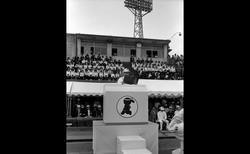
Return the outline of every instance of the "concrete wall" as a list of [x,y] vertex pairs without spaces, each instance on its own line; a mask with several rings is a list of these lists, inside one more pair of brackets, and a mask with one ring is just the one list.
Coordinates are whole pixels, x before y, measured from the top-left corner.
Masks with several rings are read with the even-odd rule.
[[84,47],[84,55],[89,54],[90,54],[90,49],[93,45],[93,43],[87,42],[82,42],[81,45],[82,46]]
[[83,42],[82,40],[81,45],[82,46],[84,47],[84,55],[92,53],[91,52],[91,47],[93,47],[96,49],[94,50],[95,52],[93,53],[98,54],[100,53],[100,55],[107,55],[107,45],[106,43],[102,43],[88,42]]
[[[78,38],[82,40],[81,41],[80,44],[78,41],[78,53],[79,55],[80,51],[82,45],[84,48],[84,55],[89,54],[90,54],[91,50],[90,51],[91,47],[95,47],[95,54],[99,54],[106,56],[108,52],[107,53],[108,47],[108,42],[104,41],[103,42],[99,40],[99,41],[92,40],[90,39],[84,40],[84,38]],[[125,61],[125,62],[130,60],[131,49],[137,50],[136,49],[136,43],[134,44],[130,42],[122,42],[118,43],[113,42],[112,44],[110,41],[111,46],[111,50],[112,52],[112,48],[117,48],[117,56],[113,58]],[[166,54],[164,58],[164,52],[167,53],[167,46],[163,47],[164,46],[159,46],[152,44],[152,46],[149,44],[143,45],[142,43],[141,51],[141,55],[137,55],[135,56],[140,57],[146,60],[147,56],[146,51],[149,50],[154,51],[154,50],[158,51],[158,57],[156,58],[152,58],[153,60],[162,61],[166,61]],[[73,57],[77,55],[76,38],[75,34],[67,34],[67,57]]]
[[[112,44],[112,48],[117,48],[117,57],[119,57],[123,59],[129,59],[130,57],[130,50],[132,49],[136,49],[135,46],[122,44]],[[125,58],[122,58],[123,57]]]
[[117,48],[117,56],[124,56],[124,54],[123,45],[119,44],[112,44],[112,48]]
[[67,49],[66,56],[69,57],[74,57],[76,54],[76,40],[75,35],[71,34],[68,34],[67,37],[66,41],[67,43]]
[[130,61],[130,57],[126,57],[116,56],[117,57],[113,57],[113,59],[119,60],[123,62],[129,62]]
[[147,58],[147,50],[156,51],[158,51],[158,55],[157,59],[161,59],[165,57],[164,56],[163,53],[164,55],[163,51],[164,52],[163,48],[159,47],[142,47],[142,52],[141,50],[142,58],[146,59],[144,58]]
[[94,43],[95,52],[93,53],[103,55],[107,55],[107,43],[106,42],[104,43]]
[[132,49],[136,50],[136,46],[134,45],[135,46],[128,45],[124,45],[124,52],[126,57],[130,57],[131,55],[130,56],[131,50]]

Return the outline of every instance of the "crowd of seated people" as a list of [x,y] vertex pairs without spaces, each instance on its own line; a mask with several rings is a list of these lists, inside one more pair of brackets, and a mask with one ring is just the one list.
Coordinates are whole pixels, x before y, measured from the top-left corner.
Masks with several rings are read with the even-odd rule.
[[[175,115],[183,108],[183,99],[176,100],[172,100],[168,101],[166,99],[162,99],[161,101],[158,100],[153,102],[153,103],[151,102],[152,107],[150,108],[149,109],[149,121],[160,124],[159,125],[159,129],[162,130],[166,130],[167,125],[169,124],[174,116]],[[164,115],[166,116],[161,116]],[[182,100],[182,104],[181,102]],[[164,124],[164,128],[163,126]]]
[[[148,109],[149,121],[156,123],[159,123],[160,129],[160,130],[164,130],[171,121],[172,119],[184,106],[182,97],[178,98],[165,98],[153,99],[149,99]],[[71,110],[71,117],[75,118],[80,117],[92,119],[93,118],[98,118],[102,119],[103,117],[103,100],[101,99],[91,99],[93,100],[83,97],[85,98],[81,98],[81,101],[76,99],[72,102],[73,104]],[[165,113],[166,117],[160,117],[161,113]],[[160,122],[163,121],[163,123]],[[87,125],[90,126],[92,125]]]
[[168,62],[158,61],[153,61],[152,58],[150,60],[149,58],[145,60],[142,58],[143,59],[137,58],[138,59],[131,58],[132,68],[139,73],[139,78],[144,79],[156,79],[175,80],[183,80],[183,73],[184,63],[184,59],[183,55],[174,55],[170,57],[169,55],[169,60]]
[[93,118],[97,118],[97,117],[101,118],[103,117],[103,113],[102,106],[99,102],[94,102],[92,106],[92,103],[91,106],[88,102],[86,103],[81,103],[75,104],[75,112],[72,114],[76,117],[82,117]]
[[80,57],[67,58],[66,61],[67,68],[66,73],[67,79],[73,79],[94,80],[113,80],[115,81],[120,77],[121,73],[124,69],[123,65],[120,60],[113,59],[112,57],[102,56],[99,54],[97,55],[93,54],[89,55],[87,54]]
[[70,117],[67,118],[67,126],[76,127],[83,127],[81,126],[87,127],[91,127],[92,125],[92,121],[95,120],[99,120],[103,119],[103,106],[100,100],[99,101],[92,98],[93,99],[89,99],[85,97],[80,98],[82,99],[75,99],[72,103],[70,110],[70,115],[66,114]]

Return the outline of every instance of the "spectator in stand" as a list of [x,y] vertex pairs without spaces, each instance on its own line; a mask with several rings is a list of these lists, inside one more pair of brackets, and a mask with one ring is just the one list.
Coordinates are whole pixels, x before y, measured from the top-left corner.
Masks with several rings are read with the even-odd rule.
[[104,75],[103,70],[100,70],[99,75],[99,79],[102,80],[103,80]]
[[167,116],[165,110],[163,106],[161,106],[160,109],[161,110],[157,112],[157,122],[161,123],[160,124],[160,130],[163,130],[163,126],[165,122],[166,127],[167,126],[169,122],[168,123]]
[[67,57],[66,62],[66,64],[70,64],[71,60],[70,61],[70,57]]
[[80,79],[82,79],[83,81],[84,77],[84,70],[82,68],[80,71]]
[[135,61],[133,54],[130,58],[130,62],[135,62]]
[[92,66],[90,62],[87,63],[88,69],[92,69]]
[[171,106],[170,104],[169,109],[167,116],[167,120],[170,121],[171,121],[174,115],[174,109],[172,104]]
[[150,112],[149,119],[149,121],[156,123],[157,119],[158,108],[160,104],[161,103],[156,102]]
[[100,103],[101,102],[95,102],[94,104],[92,113],[93,117],[102,117],[102,109]]
[[115,75],[113,71],[111,71],[111,80],[115,80]]
[[93,77],[95,81],[96,80],[98,79],[98,73],[96,69],[95,69],[93,73]]
[[95,102],[93,106],[92,115],[93,117],[97,117],[97,104]]
[[87,115],[87,111],[83,103],[82,105],[81,103],[80,107],[81,117],[86,117]]
[[75,78],[74,68],[72,68],[70,73],[71,75],[70,74],[72,80],[73,79]]
[[115,75],[115,80],[118,80],[120,76],[118,72],[118,70]]
[[80,104],[79,103],[75,106],[77,106],[77,117],[80,117],[81,115],[80,108]]
[[161,105],[164,107],[166,104],[167,106],[167,100],[166,99],[162,99],[161,101]]
[[66,78],[69,79],[70,79],[70,68],[68,68],[66,72]]
[[104,80],[108,80],[108,74],[109,76],[108,71],[108,70],[105,69],[104,72]]
[[87,69],[88,67],[87,60],[83,65],[83,69]]
[[75,79],[79,79],[80,76],[79,69],[76,69],[75,74]]
[[100,52],[97,56],[97,61],[100,61],[101,59],[101,57]]
[[174,113],[174,115],[177,115],[181,109],[182,108],[178,105],[176,105],[176,109]]
[[102,106],[99,104],[97,107],[97,117],[103,117],[102,112]]
[[92,113],[90,107],[90,105],[88,103],[86,106],[87,113],[87,117],[92,117]]
[[108,80],[111,80],[111,74],[112,72],[110,68],[106,71],[108,71]]
[[168,114],[169,110],[168,105],[169,104],[164,104],[166,105],[163,105],[165,111],[168,116]]
[[88,69],[87,74],[87,78],[88,80],[92,80],[92,69]]

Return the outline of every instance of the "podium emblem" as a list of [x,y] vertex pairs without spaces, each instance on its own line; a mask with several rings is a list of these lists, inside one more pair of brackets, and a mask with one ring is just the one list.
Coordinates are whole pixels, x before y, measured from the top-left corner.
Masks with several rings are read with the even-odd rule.
[[138,108],[138,104],[136,100],[136,99],[130,96],[124,96],[120,98],[117,103],[117,106],[116,106],[118,114],[124,118],[130,118],[136,115]]

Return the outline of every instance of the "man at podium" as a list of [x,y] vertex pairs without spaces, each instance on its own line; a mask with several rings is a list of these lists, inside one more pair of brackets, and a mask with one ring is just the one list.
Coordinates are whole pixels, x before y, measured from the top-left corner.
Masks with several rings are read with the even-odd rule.
[[137,84],[138,82],[138,73],[135,71],[130,71],[129,69],[125,68],[123,71],[123,76],[120,77],[117,82],[119,84]]

